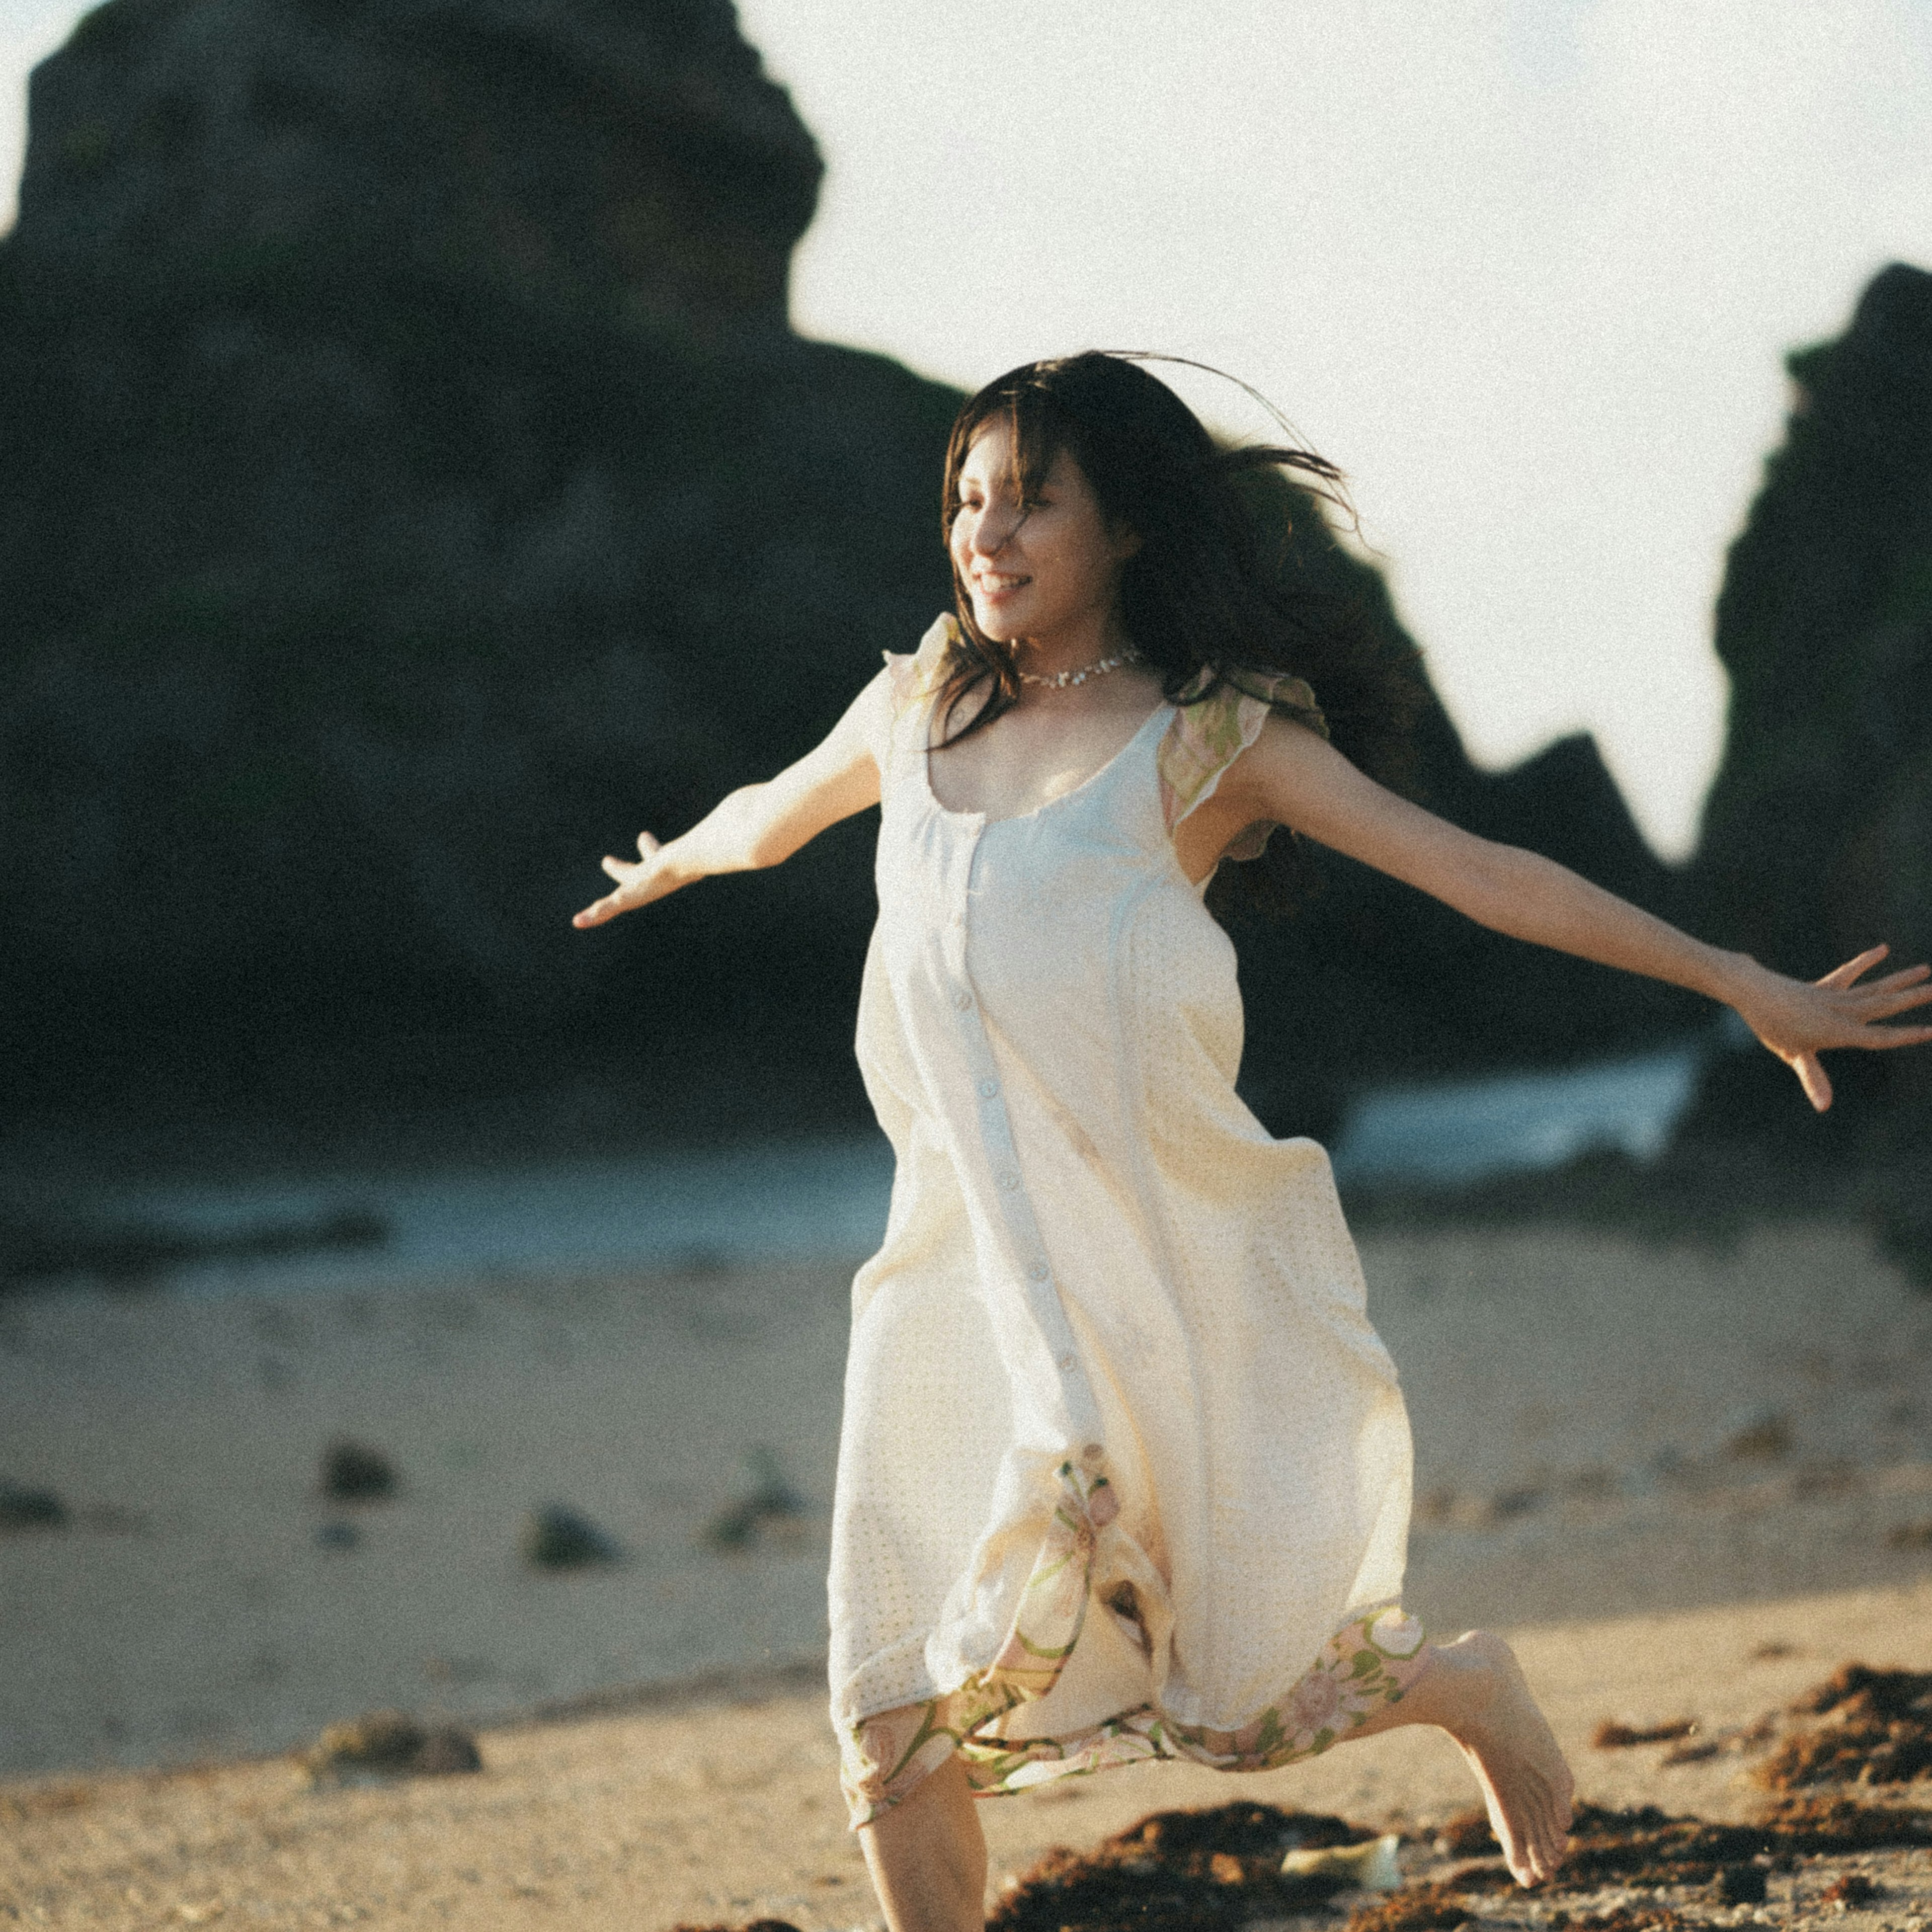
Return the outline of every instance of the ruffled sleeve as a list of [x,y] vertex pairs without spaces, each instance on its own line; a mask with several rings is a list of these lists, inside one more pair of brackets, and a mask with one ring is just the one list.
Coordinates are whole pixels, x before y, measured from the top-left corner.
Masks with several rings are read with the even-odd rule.
[[[1213,794],[1226,770],[1256,740],[1271,710],[1283,710],[1328,737],[1328,726],[1310,686],[1300,677],[1246,676],[1244,687],[1226,682],[1205,698],[1180,704],[1158,750],[1157,764],[1164,818],[1169,833]],[[1259,857],[1275,827],[1263,821],[1248,828],[1230,845],[1225,856],[1238,860]]]
[[946,657],[958,637],[957,620],[950,613],[938,616],[926,631],[914,653],[883,652],[896,719],[930,696],[942,680]]

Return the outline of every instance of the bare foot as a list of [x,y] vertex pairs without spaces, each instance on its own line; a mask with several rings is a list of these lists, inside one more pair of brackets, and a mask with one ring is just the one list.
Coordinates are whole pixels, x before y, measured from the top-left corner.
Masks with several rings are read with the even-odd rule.
[[1552,1876],[1563,1858],[1571,1818],[1574,1783],[1570,1772],[1508,1644],[1495,1634],[1479,1630],[1436,1648],[1430,1702],[1440,1707],[1430,1715],[1462,1748],[1481,1786],[1491,1825],[1514,1876],[1525,1887]]

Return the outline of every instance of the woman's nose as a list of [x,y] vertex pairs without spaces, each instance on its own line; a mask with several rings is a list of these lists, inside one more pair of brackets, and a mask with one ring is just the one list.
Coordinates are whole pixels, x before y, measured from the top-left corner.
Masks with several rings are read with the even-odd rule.
[[968,532],[969,547],[973,554],[988,558],[996,556],[1010,540],[1017,525],[1018,519],[1009,512],[990,506],[975,520]]

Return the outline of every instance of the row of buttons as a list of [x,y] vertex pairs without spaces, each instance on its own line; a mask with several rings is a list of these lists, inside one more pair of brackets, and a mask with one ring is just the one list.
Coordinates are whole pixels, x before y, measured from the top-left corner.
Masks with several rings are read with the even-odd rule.
[[[995,1183],[1002,1192],[1011,1196],[1020,1193],[1023,1181],[1018,1171],[1003,1168],[994,1173]],[[1052,1280],[1052,1270],[1046,1259],[1036,1259],[1028,1266],[1027,1274],[1033,1283],[1044,1286]],[[973,992],[962,986],[956,987],[951,1001],[957,1012],[963,1015],[972,1012],[976,1004]],[[1001,1088],[998,1078],[986,1076],[976,1082],[977,1091],[982,1101],[994,1102],[1000,1097]],[[1079,1366],[1077,1352],[1069,1351],[1056,1358],[1058,1368],[1070,1374]],[[967,922],[964,911],[955,910],[947,922],[954,932],[963,932]],[[1082,1454],[1090,1464],[1097,1462],[1102,1454],[1099,1444],[1088,1444]],[[964,959],[953,961],[953,970],[964,976]]]

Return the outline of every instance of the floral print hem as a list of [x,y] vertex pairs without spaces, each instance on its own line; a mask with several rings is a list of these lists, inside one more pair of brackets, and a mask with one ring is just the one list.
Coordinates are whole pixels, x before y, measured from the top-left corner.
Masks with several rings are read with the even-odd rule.
[[1220,1770],[1246,1772],[1276,1768],[1318,1754],[1402,1696],[1425,1665],[1424,1627],[1392,1602],[1361,1610],[1336,1634],[1286,1694],[1237,1730],[1180,1725],[1150,1704],[1066,1736],[1006,1739],[991,1735],[991,1726],[1017,1706],[1041,1700],[1053,1688],[1076,1641],[1090,1602],[1096,1540],[1118,1508],[1107,1480],[1067,1462],[1059,1469],[1062,1495],[1006,1639],[994,1661],[956,1690],[860,1720],[842,1735],[842,1778],[855,1830],[894,1808],[956,1752],[975,1796],[1004,1796],[1065,1777],[1161,1758],[1186,1758]]

